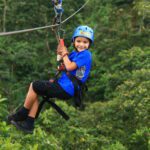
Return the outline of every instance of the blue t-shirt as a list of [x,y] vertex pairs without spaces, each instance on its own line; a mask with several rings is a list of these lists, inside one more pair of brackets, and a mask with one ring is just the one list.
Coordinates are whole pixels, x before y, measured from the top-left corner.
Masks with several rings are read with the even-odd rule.
[[[69,71],[69,73],[73,75],[84,83],[87,79],[89,75],[91,67],[92,60],[92,56],[90,51],[87,49],[85,50],[80,52],[74,51],[69,54],[69,58],[71,61],[76,63],[77,67],[78,68],[72,71]],[[61,76],[58,80],[59,85],[69,94],[72,96],[74,95],[74,87],[72,82],[68,77],[66,74],[66,72],[62,72]]]

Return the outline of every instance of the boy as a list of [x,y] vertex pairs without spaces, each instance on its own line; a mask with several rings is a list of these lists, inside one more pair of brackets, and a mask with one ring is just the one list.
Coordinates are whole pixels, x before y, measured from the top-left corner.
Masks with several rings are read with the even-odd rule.
[[36,81],[31,83],[25,100],[24,105],[21,109],[14,114],[8,116],[8,121],[19,129],[27,133],[32,133],[34,129],[34,122],[35,118],[38,108],[39,105],[38,96],[46,96],[50,98],[68,99],[74,96],[75,94],[75,88],[73,83],[68,74],[77,78],[80,82],[85,83],[89,75],[91,67],[92,60],[92,56],[90,51],[88,50],[93,42],[94,42],[94,35],[93,31],[90,27],[86,26],[80,26],[76,28],[72,37],[72,42],[75,49],[74,51],[69,54],[67,49],[66,47],[59,44],[57,50],[57,54],[61,55],[66,71],[62,71],[61,76],[56,80],[58,81],[49,80],[51,81]]

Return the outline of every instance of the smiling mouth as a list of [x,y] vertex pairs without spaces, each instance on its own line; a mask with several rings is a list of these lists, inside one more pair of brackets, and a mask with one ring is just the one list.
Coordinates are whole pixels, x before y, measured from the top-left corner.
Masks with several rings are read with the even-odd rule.
[[76,47],[79,49],[84,49],[84,47]]

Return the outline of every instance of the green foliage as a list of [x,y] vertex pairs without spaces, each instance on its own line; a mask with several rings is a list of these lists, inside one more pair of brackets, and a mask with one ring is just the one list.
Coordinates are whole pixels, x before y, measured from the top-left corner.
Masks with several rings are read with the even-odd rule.
[[114,98],[122,101],[122,106],[124,106],[120,109],[124,110],[124,119],[126,119],[126,117],[129,117],[130,121],[130,127],[135,125],[138,127],[142,127],[144,122],[144,125],[148,127],[148,119],[149,105],[150,95],[148,91],[150,90],[150,82],[149,80],[150,70],[143,69],[136,71],[133,72],[131,79],[129,79],[119,86],[116,93],[116,98]]
[[[9,111],[10,112],[23,102],[28,86],[33,80],[44,79],[48,79],[55,74],[56,62],[55,50],[57,46],[57,42],[51,29],[42,30],[10,36],[0,37],[0,96],[0,125],[0,149],[12,149],[16,150],[23,149],[23,150],[30,149],[34,150],[43,149],[70,150],[74,149],[79,150],[101,150],[148,150],[150,146],[149,143],[149,130],[150,86],[150,82],[149,78],[150,74],[150,59],[149,16],[149,9],[150,5],[148,0],[90,0],[87,6],[66,23],[62,26],[66,29],[66,43],[72,51],[70,44],[72,33],[75,27],[81,24],[86,24],[92,27],[95,32],[95,41],[91,49],[93,56],[93,66],[88,84],[89,90],[85,98],[86,107],[84,111],[77,110],[69,104],[72,102],[67,103],[55,100],[70,117],[70,120],[66,122],[54,109],[47,109],[42,113],[40,117],[36,122],[36,127],[33,135],[27,135],[17,130],[11,125],[7,125],[5,121]],[[18,30],[47,25],[51,24],[54,13],[51,3],[48,1],[32,0],[34,1],[20,1],[0,0],[0,31],[3,32],[7,31]],[[85,1],[82,2],[78,0],[74,1],[68,0],[63,3],[64,10],[63,19],[66,18],[79,8]]]
[[150,139],[148,134],[150,133],[150,129],[146,128],[143,127],[143,128],[136,130],[135,134],[134,132],[133,135],[131,137],[131,145],[130,149],[137,149],[141,150],[145,149],[149,149],[149,145],[150,146],[148,142]]
[[126,150],[128,149],[124,147],[120,142],[116,142],[116,143],[109,145],[111,146],[102,147],[102,150]]
[[11,127],[7,125],[6,126],[6,122],[1,122],[0,125],[0,130],[1,128],[0,134],[3,136],[0,136],[0,142],[1,146],[0,149],[9,149],[7,150],[14,148],[15,150],[24,149],[22,150],[29,149],[37,150],[40,149],[45,149],[52,150],[50,149],[58,150],[62,150],[61,146],[60,148],[56,139],[53,135],[49,135],[47,134],[39,128],[37,128],[34,132],[34,134],[30,135],[26,135],[16,130],[15,127],[12,131],[12,125]]
[[2,118],[7,115],[8,111],[7,113],[7,104],[6,106],[7,99],[6,98],[2,98],[1,94],[0,96],[0,118]]

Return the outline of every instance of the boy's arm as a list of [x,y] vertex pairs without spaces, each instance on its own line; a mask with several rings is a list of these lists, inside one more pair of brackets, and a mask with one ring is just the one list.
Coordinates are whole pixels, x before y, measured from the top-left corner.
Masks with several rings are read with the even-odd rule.
[[70,60],[68,56],[69,55],[65,55],[63,58],[63,60],[65,67],[67,71],[72,71],[76,69],[77,67],[76,63],[71,61]]
[[58,54],[60,54],[63,60],[63,62],[65,66],[66,70],[71,71],[76,69],[77,67],[76,63],[71,61],[68,56],[69,53],[68,52],[67,48],[64,46],[59,45],[57,51]]

